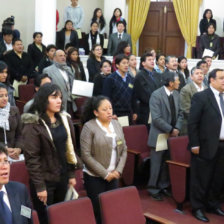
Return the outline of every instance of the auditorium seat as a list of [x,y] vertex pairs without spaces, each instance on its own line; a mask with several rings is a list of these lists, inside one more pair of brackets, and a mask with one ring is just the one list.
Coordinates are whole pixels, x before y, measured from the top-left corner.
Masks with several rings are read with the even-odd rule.
[[15,181],[25,184],[28,190],[30,190],[29,185],[29,175],[24,161],[19,161],[17,162],[13,162],[10,166],[10,173],[9,180],[11,181]]
[[37,212],[34,210],[32,210],[32,212],[33,224],[39,224],[39,220]]
[[127,155],[127,159],[123,172],[123,180],[125,185],[129,185],[133,184],[137,177],[141,176],[145,176],[146,175],[141,175],[145,170],[147,175],[149,172],[149,168],[146,168],[147,161],[149,160],[150,156],[150,149],[147,144],[148,136],[148,131],[145,125],[133,125],[131,126],[123,127],[123,130],[125,139],[127,146],[128,151]]
[[75,170],[76,185],[75,188],[79,195],[79,197],[83,197],[87,195],[86,191],[84,186],[83,173],[82,169],[79,169]]
[[20,116],[23,112],[24,106],[26,103],[27,102],[23,101],[17,99],[16,102],[16,106],[18,107],[20,114]]
[[26,102],[33,98],[35,91],[34,84],[28,84],[24,85],[19,85],[18,90],[19,96],[19,100],[22,101]]
[[86,198],[80,198],[80,199],[63,202],[55,204],[52,205],[48,207],[48,214],[49,224],[64,224],[62,223],[71,224],[96,224],[92,205],[92,204],[89,198],[85,197]]
[[170,158],[172,159],[167,161],[169,168],[170,178],[172,191],[172,195],[177,204],[177,210],[181,212],[182,212],[183,207],[183,203],[186,198],[188,188],[189,190],[188,183],[188,179],[190,163],[191,154],[189,150],[187,149],[188,145],[188,136],[181,136],[179,137],[172,137],[168,139],[168,145],[170,152]]

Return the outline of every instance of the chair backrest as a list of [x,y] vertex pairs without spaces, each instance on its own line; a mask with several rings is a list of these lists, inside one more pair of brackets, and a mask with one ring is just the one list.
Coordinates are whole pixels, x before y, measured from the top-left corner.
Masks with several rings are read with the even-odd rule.
[[75,172],[76,183],[75,188],[79,195],[79,197],[82,197],[87,195],[86,192],[83,181],[83,173],[82,169],[76,169]]
[[33,98],[33,97],[35,93],[35,91],[34,84],[28,84],[24,85],[19,85],[18,89],[19,95],[19,100],[27,102],[28,101]]
[[40,224],[39,221],[38,215],[36,211],[34,210],[32,210],[32,212],[33,224]]
[[188,145],[189,141],[188,136],[182,136],[178,137],[172,137],[168,139],[168,148],[169,146],[171,160],[178,162],[186,163],[188,164],[190,163],[191,155],[190,151],[188,149]]
[[138,192],[136,188],[137,187],[132,186],[130,187],[121,188],[119,189],[102,193],[99,196],[100,205],[101,209],[101,213],[102,223],[105,224],[112,224],[116,223],[119,224],[121,223],[126,224],[124,223],[133,224],[145,224],[146,221],[144,217]]
[[82,114],[83,110],[84,103],[85,103],[88,98],[86,97],[78,97],[80,98],[76,98],[75,101],[77,107],[77,111],[75,112],[75,116],[78,118],[80,118]]
[[91,202],[89,198],[85,197],[86,198],[80,198],[80,199],[63,202],[55,204],[52,205],[48,207],[48,214],[49,224],[60,224],[64,223],[69,224],[96,224],[93,209]]
[[124,135],[128,149],[131,149],[137,151],[141,153],[146,152],[150,152],[150,149],[147,144],[148,137],[148,133],[147,129],[145,125],[131,125],[133,126],[129,126],[123,127],[123,129]]
[[10,166],[10,178],[9,176],[10,181],[15,181],[25,184],[28,190],[29,190],[29,175],[24,161],[21,161],[17,162],[13,162]]

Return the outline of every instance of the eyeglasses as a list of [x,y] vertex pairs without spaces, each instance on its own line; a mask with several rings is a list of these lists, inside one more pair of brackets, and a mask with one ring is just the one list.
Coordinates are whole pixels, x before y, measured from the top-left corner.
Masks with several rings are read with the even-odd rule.
[[0,161],[0,166],[7,165],[9,165],[11,162],[7,160],[8,161]]

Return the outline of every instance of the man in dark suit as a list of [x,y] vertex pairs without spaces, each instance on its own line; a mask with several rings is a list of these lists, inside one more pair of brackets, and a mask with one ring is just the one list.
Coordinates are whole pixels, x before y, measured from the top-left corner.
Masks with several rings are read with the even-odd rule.
[[152,54],[150,53],[145,53],[141,58],[141,63],[143,67],[140,71],[135,78],[134,85],[134,93],[136,97],[136,98],[140,103],[139,102],[138,116],[137,123],[140,124],[144,124],[148,126],[150,108],[149,110],[149,100],[153,91],[160,87],[160,81],[161,75],[155,72],[154,69],[154,58]]
[[203,84],[204,76],[202,70],[198,67],[194,67],[191,71],[191,77],[190,75],[191,81],[183,87],[180,92],[180,105],[181,109],[183,112],[184,118],[181,131],[181,135],[186,135],[187,133],[187,126],[189,114],[190,113],[191,101],[192,98],[195,93],[202,91],[206,88],[208,88]]
[[12,46],[13,32],[11,29],[7,29],[6,28],[2,29],[2,31],[3,38],[0,42],[0,60],[3,60],[3,58],[7,51],[12,50]]
[[182,74],[177,71],[178,65],[177,58],[174,56],[167,56],[165,60],[166,69],[165,70],[163,74],[162,73],[163,80],[165,76],[166,76],[167,72],[173,72],[177,74],[179,78],[180,83],[178,91],[180,91],[185,84],[186,84],[183,74]]
[[32,222],[32,214],[31,205],[26,187],[22,184],[17,182],[9,182],[10,165],[9,164],[7,152],[4,145],[1,142],[0,147],[0,223],[3,224],[31,224]]
[[220,216],[224,216],[224,212],[220,206],[219,198],[224,186],[224,107],[224,99],[223,95],[224,89],[224,71],[219,69],[215,69],[210,72],[209,77],[210,87],[202,92],[197,93],[193,96],[188,123],[189,147],[192,153],[191,166],[191,176],[190,199],[191,202],[193,215],[198,219],[205,222],[209,221],[204,213],[205,209]]
[[163,194],[170,197],[170,193],[168,190],[170,184],[169,180],[168,169],[167,165],[165,161],[169,158],[169,150],[156,151],[156,147],[159,134],[167,134],[172,137],[177,137],[181,128],[183,117],[182,113],[180,109],[179,100],[179,95],[178,91],[176,91],[179,87],[180,82],[177,74],[172,72],[168,72],[164,78],[164,86],[154,91],[151,96],[150,101],[150,106],[152,121],[148,140],[148,144],[151,149],[150,175],[150,177],[148,184],[148,191],[154,199],[159,201],[163,200]]
[[118,44],[122,41],[127,41],[131,48],[132,50],[132,45],[131,36],[128,34],[124,32],[125,26],[123,21],[118,21],[117,24],[117,28],[118,32],[116,33],[111,34],[109,38],[108,49],[108,55],[109,55],[113,56],[117,50],[117,48]]

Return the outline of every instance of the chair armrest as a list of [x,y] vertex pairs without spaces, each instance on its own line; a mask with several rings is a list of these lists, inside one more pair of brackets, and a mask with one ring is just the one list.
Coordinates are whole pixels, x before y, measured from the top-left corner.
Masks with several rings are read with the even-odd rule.
[[27,101],[16,99],[16,102],[22,103],[26,104]]
[[169,164],[171,164],[183,167],[188,168],[190,167],[190,164],[188,164],[180,162],[169,160],[165,161]]
[[138,152],[132,149],[127,149],[127,152],[137,155],[141,154],[139,153],[141,152]]
[[166,224],[175,224],[175,223],[171,221],[156,215],[152,214],[148,212],[147,212],[145,213],[144,214],[145,218],[148,219],[155,221],[159,223]]

